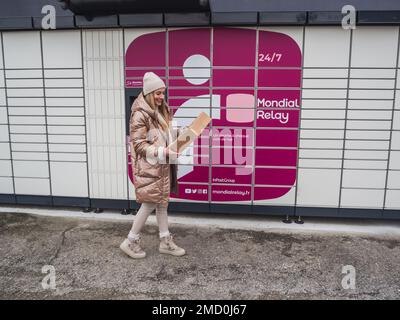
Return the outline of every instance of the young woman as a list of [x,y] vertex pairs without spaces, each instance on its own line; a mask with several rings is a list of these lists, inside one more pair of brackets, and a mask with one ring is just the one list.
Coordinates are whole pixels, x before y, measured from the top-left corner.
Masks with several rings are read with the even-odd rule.
[[121,250],[133,258],[143,258],[147,255],[140,246],[140,232],[151,212],[155,209],[159,230],[160,241],[159,252],[176,256],[183,256],[185,251],[174,243],[173,238],[168,229],[168,220],[167,211],[170,192],[177,192],[177,164],[171,163],[170,158],[177,158],[177,154],[167,148],[174,134],[171,124],[172,115],[165,101],[165,82],[152,72],[147,72],[143,79],[143,91],[133,103],[131,112],[130,123],[131,157],[132,155],[136,201],[142,205],[136,214],[132,228],[127,237],[120,246]]

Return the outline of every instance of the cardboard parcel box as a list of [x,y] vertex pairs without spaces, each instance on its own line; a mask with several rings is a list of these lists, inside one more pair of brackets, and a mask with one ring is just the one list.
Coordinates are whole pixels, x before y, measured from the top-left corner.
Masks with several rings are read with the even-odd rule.
[[211,119],[205,112],[201,112],[197,118],[180,134],[176,140],[175,140],[168,146],[170,150],[177,153],[181,153],[201,134],[204,129],[209,123]]

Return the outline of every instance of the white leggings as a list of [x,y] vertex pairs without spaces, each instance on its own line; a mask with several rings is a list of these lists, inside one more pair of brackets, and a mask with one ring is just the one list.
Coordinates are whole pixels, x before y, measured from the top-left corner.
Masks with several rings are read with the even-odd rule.
[[146,203],[142,203],[134,219],[133,225],[131,230],[129,234],[130,238],[137,239],[150,214],[156,209],[156,216],[159,228],[160,237],[169,236],[168,223],[168,217],[167,212],[168,204]]

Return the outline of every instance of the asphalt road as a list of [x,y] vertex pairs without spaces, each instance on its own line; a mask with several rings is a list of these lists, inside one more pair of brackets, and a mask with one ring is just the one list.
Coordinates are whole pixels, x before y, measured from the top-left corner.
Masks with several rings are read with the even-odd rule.
[[[251,299],[400,299],[400,237],[369,236],[353,234],[279,232],[275,231],[257,231],[225,229],[192,225],[171,225],[170,229],[177,237],[176,242],[187,250],[187,255],[180,258],[158,254],[158,228],[154,225],[146,225],[143,235],[143,246],[148,256],[141,260],[132,260],[120,251],[119,246],[132,225],[125,221],[107,221],[57,217],[47,217],[16,213],[0,213],[0,299]],[[52,266],[42,271],[43,266]]]

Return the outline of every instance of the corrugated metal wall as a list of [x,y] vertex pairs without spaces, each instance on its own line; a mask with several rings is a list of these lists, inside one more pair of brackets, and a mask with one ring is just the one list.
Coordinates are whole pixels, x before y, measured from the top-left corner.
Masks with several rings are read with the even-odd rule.
[[104,199],[127,199],[127,172],[125,128],[125,119],[123,65],[123,39],[121,30],[108,30],[106,31],[83,31],[83,53],[85,76],[85,95],[87,126],[87,138],[89,167],[90,197]]

